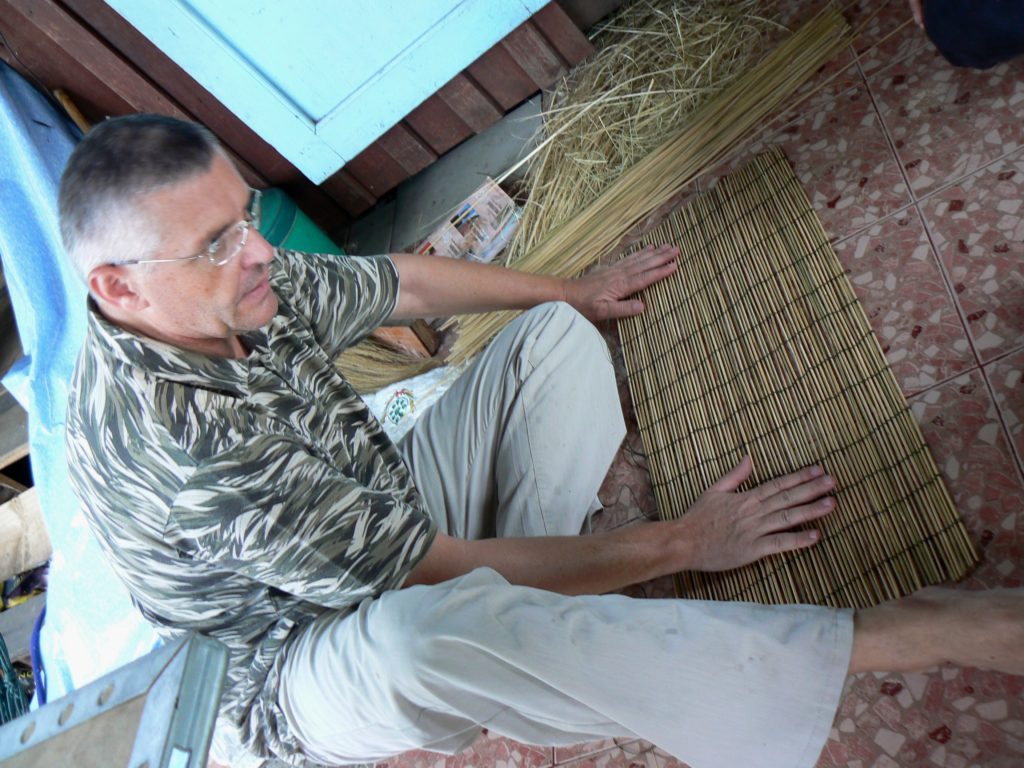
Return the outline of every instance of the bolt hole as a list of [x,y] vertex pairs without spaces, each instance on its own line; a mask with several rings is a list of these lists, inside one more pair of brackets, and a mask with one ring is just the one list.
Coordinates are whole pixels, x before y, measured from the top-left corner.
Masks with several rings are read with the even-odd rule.
[[74,709],[74,703],[69,703],[62,711],[58,719],[58,724],[62,726],[69,720],[72,714]]
[[20,740],[22,744],[26,744],[31,738],[34,733],[36,726],[35,722],[33,721],[25,728],[21,735]]
[[105,704],[109,700],[112,695],[114,691],[114,685],[115,684],[111,683],[104,688],[99,695],[97,700],[97,704],[101,706]]

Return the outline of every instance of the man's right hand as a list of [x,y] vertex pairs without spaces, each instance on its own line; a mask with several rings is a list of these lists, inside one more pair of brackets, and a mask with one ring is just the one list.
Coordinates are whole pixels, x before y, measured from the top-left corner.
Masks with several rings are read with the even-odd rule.
[[492,567],[512,583],[572,594],[602,593],[682,570],[721,570],[739,567],[770,554],[812,546],[820,536],[817,531],[791,531],[794,526],[822,517],[834,508],[834,501],[825,497],[835,484],[816,466],[776,479],[741,494],[735,491],[753,472],[749,456],[700,497],[681,519],[628,527],[588,536],[546,536],[466,541],[438,533],[426,555],[407,578],[405,585],[439,583],[481,567]]

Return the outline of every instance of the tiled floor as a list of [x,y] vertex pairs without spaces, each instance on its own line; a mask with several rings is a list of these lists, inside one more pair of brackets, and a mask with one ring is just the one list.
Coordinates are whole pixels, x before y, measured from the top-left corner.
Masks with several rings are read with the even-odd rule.
[[[893,2],[869,22],[850,52],[825,74],[837,76],[730,163],[733,168],[765,145],[782,145],[833,241],[970,530],[983,553],[983,561],[964,588],[1024,585],[1024,104],[1024,59],[983,72],[957,70],[945,63],[916,26],[902,24],[908,16],[906,2]],[[818,767],[895,768],[903,766],[1005,768],[1024,765],[1024,678],[946,668],[926,674],[862,675],[851,678]],[[489,735],[455,759],[415,752],[387,762],[393,768],[420,766],[681,766],[677,761],[643,741],[603,742],[563,750],[525,746]],[[633,427],[601,491],[606,507],[595,521],[599,530],[637,524],[656,515],[640,441]],[[630,589],[637,596],[671,595],[669,579]],[[855,20],[864,20],[878,3],[864,1],[848,11]],[[614,350],[619,349],[613,329],[606,334]],[[624,406],[631,417],[628,393],[622,383]]]

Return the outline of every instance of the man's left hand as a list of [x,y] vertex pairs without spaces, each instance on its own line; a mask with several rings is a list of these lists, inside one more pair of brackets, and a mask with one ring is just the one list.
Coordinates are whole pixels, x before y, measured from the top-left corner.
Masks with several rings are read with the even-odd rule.
[[645,305],[638,299],[629,297],[675,272],[679,249],[673,246],[663,245],[658,247],[648,246],[614,264],[599,268],[575,280],[567,281],[565,291],[565,300],[583,315],[593,322],[636,315],[643,311]]

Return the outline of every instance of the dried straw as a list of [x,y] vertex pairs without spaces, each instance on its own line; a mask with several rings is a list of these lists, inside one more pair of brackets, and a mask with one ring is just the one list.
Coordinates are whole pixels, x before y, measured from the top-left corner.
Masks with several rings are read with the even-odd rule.
[[439,356],[427,359],[413,357],[385,346],[372,339],[367,339],[359,344],[349,348],[336,360],[336,365],[353,388],[362,395],[374,392],[389,384],[422,374],[443,364]]
[[772,5],[763,0],[675,2],[631,2],[595,33],[597,50],[585,64],[577,67],[559,84],[544,115],[544,131],[549,138],[531,155],[527,177],[529,193],[517,235],[507,251],[507,263],[514,264],[555,228],[573,217],[623,172],[661,145],[695,109],[732,83],[756,61],[764,34],[777,26],[770,19]]
[[673,276],[645,292],[646,313],[619,324],[633,398],[661,515],[668,520],[684,513],[704,490],[749,453],[756,469],[750,486],[817,462],[836,478],[837,508],[821,522],[824,540],[809,550],[769,558],[728,573],[681,573],[676,580],[681,597],[862,607],[907,594],[923,586],[962,577],[978,558],[921,434],[828,239],[780,149],[775,148],[668,219],[648,240],[675,243],[681,248],[680,267]]

